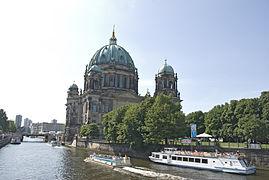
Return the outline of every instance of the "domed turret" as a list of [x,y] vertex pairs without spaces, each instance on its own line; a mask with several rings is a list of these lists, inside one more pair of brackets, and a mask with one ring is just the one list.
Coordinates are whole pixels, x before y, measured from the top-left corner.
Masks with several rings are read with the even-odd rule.
[[78,87],[74,82],[69,88],[69,90],[74,90],[78,89]]
[[174,73],[174,71],[172,67],[173,66],[168,65],[167,63],[167,59],[165,59],[165,64],[159,69],[158,73],[167,73],[165,72],[170,73]]
[[112,36],[110,39],[109,45],[104,46],[95,53],[92,58],[89,64],[89,68],[90,67],[94,65],[109,64],[121,65],[126,66],[134,70],[136,69],[133,61],[131,57],[127,51],[122,47],[118,45],[117,44],[117,38],[116,40],[114,29],[112,35]]
[[79,94],[78,89],[78,87],[75,83],[75,82],[69,87],[68,92],[68,97],[73,97],[78,95]]
[[167,59],[165,59],[165,63],[164,64],[159,70],[155,77],[155,91],[154,96],[156,96],[160,93],[166,94],[167,95],[172,94],[172,97],[175,98],[176,101],[180,100],[180,99],[177,88],[177,83],[178,77],[177,79],[177,74],[175,74],[173,69],[172,66],[168,65],[167,63]]

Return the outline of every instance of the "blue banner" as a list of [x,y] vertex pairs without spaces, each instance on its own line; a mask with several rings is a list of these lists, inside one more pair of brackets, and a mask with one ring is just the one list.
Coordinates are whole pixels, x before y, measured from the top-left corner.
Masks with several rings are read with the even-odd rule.
[[191,136],[192,138],[196,138],[197,133],[196,128],[196,124],[191,124]]

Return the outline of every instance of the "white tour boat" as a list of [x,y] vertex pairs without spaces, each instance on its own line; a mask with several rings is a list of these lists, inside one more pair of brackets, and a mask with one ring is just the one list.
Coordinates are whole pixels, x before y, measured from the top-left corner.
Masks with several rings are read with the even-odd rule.
[[100,164],[106,165],[112,167],[116,167],[131,166],[130,157],[127,157],[125,154],[125,157],[113,156],[109,155],[99,154],[93,153],[95,154],[91,155],[84,160],[86,162],[96,162]]
[[256,169],[254,165],[249,164],[246,158],[238,153],[236,154],[230,153],[232,154],[227,154],[203,152],[178,151],[176,148],[164,148],[164,151],[160,152],[152,152],[152,155],[148,157],[153,162],[177,166],[194,168],[225,172],[243,174],[251,174],[255,173]]

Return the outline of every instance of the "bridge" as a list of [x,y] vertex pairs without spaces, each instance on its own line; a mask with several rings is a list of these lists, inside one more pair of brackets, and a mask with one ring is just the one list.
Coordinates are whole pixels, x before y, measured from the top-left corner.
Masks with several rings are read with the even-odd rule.
[[12,134],[12,138],[17,137],[18,137],[22,140],[20,141],[23,141],[23,136],[30,137],[39,137],[43,139],[45,143],[46,142],[49,142],[54,139],[60,141],[62,140],[62,134],[50,133],[45,133],[33,134],[24,132],[22,133],[16,133]]

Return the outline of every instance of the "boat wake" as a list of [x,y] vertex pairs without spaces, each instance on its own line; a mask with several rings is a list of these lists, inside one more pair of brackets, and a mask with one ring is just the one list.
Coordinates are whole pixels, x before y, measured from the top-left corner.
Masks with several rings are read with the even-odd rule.
[[122,173],[129,173],[129,172],[137,174],[148,177],[156,178],[161,179],[173,179],[186,180],[189,178],[185,178],[180,176],[171,175],[171,174],[155,172],[149,169],[141,167],[125,167],[121,168],[114,168],[114,170]]

